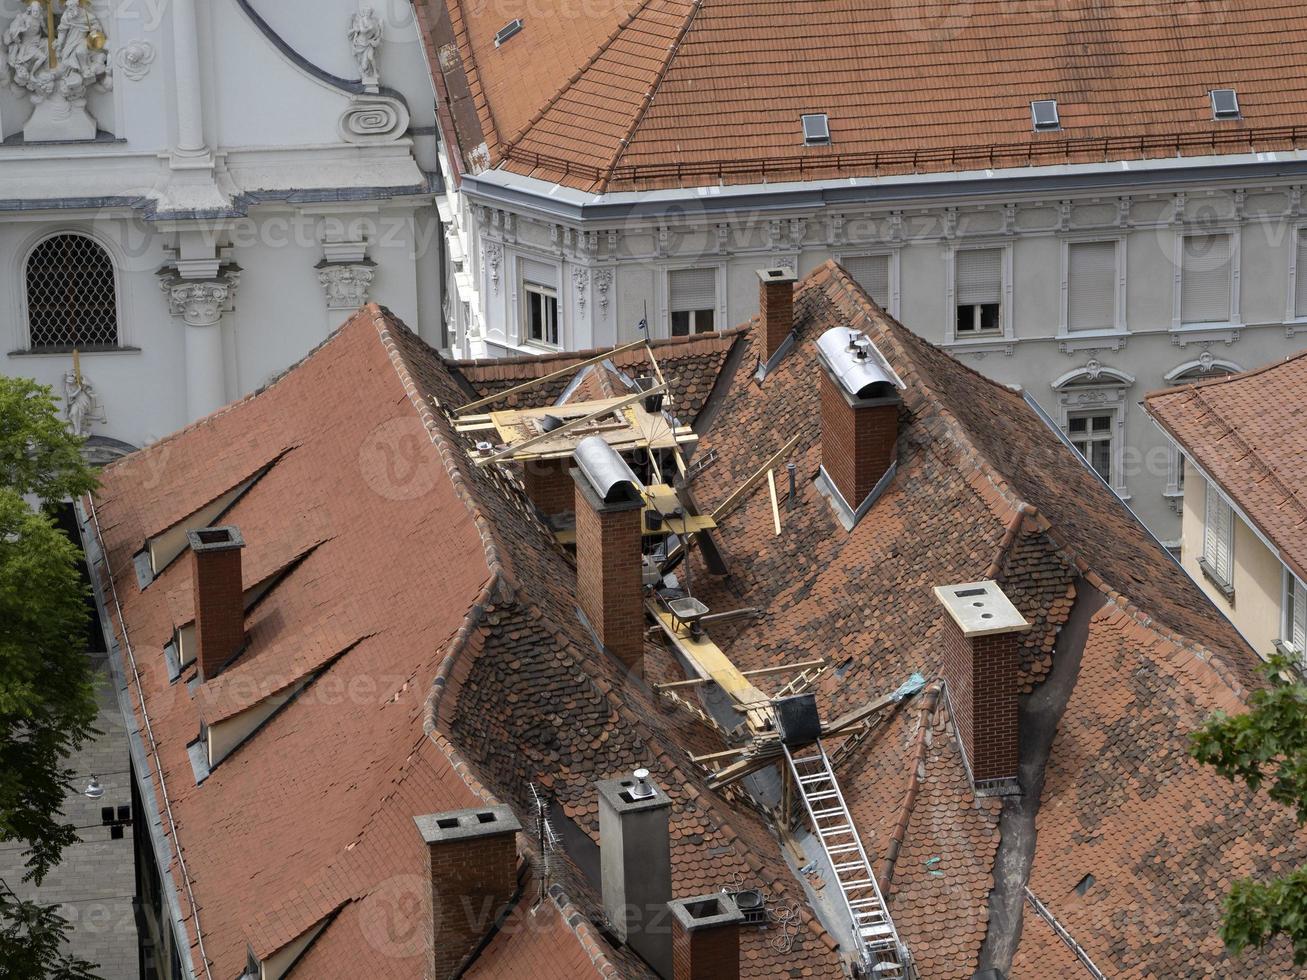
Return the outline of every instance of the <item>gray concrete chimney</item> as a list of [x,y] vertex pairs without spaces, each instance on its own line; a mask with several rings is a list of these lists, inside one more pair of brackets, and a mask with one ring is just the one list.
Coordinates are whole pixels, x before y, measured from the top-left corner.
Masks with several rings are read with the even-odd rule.
[[665,980],[673,979],[672,934],[667,907],[672,898],[669,823],[671,799],[648,779],[647,770],[638,770],[629,778],[598,781],[602,903],[615,934],[635,950]]

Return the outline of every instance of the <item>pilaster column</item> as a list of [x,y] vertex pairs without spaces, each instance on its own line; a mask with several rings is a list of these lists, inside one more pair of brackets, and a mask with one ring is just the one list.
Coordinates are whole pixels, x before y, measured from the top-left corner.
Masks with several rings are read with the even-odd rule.
[[174,151],[174,158],[203,158],[209,156],[204,134],[202,78],[196,9],[196,0],[172,0],[173,51],[175,70],[177,141]]
[[239,280],[239,271],[233,270],[213,279],[191,280],[176,276],[165,278],[161,287],[167,292],[171,314],[182,319],[185,324],[185,367],[188,422],[211,413],[226,404],[225,360],[222,343],[221,320],[224,311],[230,309]]

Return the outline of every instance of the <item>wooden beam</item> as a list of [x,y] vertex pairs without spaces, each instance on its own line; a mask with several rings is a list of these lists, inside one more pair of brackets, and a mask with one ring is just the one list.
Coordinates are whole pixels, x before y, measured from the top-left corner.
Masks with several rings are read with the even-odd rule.
[[847,734],[844,730],[855,727],[864,721],[871,715],[884,708],[896,703],[897,699],[892,692],[872,701],[860,708],[853,710],[823,726],[822,733],[823,737]]
[[781,524],[778,506],[777,490],[775,480],[774,469],[768,469],[767,474],[769,489],[770,502],[774,525],[774,530],[775,536],[781,535]]
[[719,522],[739,505],[747,493],[779,462],[790,453],[799,440],[799,434],[794,434],[780,450],[771,457],[752,475],[743,482],[733,493],[714,510],[712,517]]
[[638,393],[608,404],[604,408],[568,422],[548,432],[543,432],[520,442],[511,445],[489,457],[474,457],[476,464],[482,466],[497,462],[504,458],[511,458],[527,447],[561,436],[585,424],[614,413],[652,394],[660,393],[662,386],[657,386],[649,391]]
[[619,353],[647,344],[647,340],[642,339],[613,349],[585,360],[573,363],[563,368],[512,387],[496,394],[473,401],[453,410],[455,416],[503,399],[512,394],[529,389],[542,383],[579,370],[592,364],[601,362]]
[[[652,347],[646,340],[646,353],[653,368],[656,379],[665,390],[667,385],[659,364],[653,352]],[[684,478],[687,471],[686,463],[680,449],[680,445],[677,441],[673,446],[673,456],[679,473]],[[675,407],[675,399],[670,393],[665,396],[666,402]]]
[[[766,676],[794,671],[800,671],[824,665],[825,660],[814,660],[791,665],[784,665],[745,671],[740,675],[749,678]],[[654,689],[658,691],[696,686],[709,682],[712,678],[702,677],[654,685]]]

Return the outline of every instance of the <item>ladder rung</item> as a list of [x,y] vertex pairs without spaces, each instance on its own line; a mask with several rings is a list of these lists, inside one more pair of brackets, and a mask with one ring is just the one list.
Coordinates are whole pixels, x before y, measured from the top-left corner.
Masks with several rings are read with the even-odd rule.
[[813,818],[822,819],[832,816],[844,816],[847,811],[842,807],[813,811]]
[[854,832],[851,827],[847,825],[838,827],[819,829],[818,834],[823,838],[843,834],[850,834]]
[[847,882],[841,880],[840,884],[843,888],[847,889],[865,887],[871,886],[874,882],[870,879],[862,879],[857,881]]
[[865,868],[865,863],[860,859],[855,861],[833,864],[834,869],[837,873],[846,869]]
[[858,850],[858,844],[844,844],[830,847],[826,849],[829,855],[833,855],[847,853]]
[[848,903],[851,908],[857,908],[864,905],[873,905],[880,907],[880,900],[874,897],[872,898],[850,900]]
[[815,802],[828,799],[835,799],[839,797],[839,793],[833,790],[810,794],[805,794],[806,799],[810,802]]

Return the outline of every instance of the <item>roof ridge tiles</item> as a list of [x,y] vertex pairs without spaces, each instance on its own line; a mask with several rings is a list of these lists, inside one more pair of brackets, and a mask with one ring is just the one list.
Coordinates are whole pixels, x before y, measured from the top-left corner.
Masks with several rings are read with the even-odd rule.
[[625,134],[615,146],[606,166],[602,168],[596,191],[601,194],[606,192],[619,161],[628,148],[664,81],[686,35],[702,7],[704,0],[690,0],[690,8],[686,13],[674,41],[670,44],[652,82],[648,87]]
[[599,59],[628,26],[655,0],[643,0],[628,13],[584,63],[576,69],[573,73],[536,112],[506,143],[502,144],[504,153],[508,154],[570,89]]

